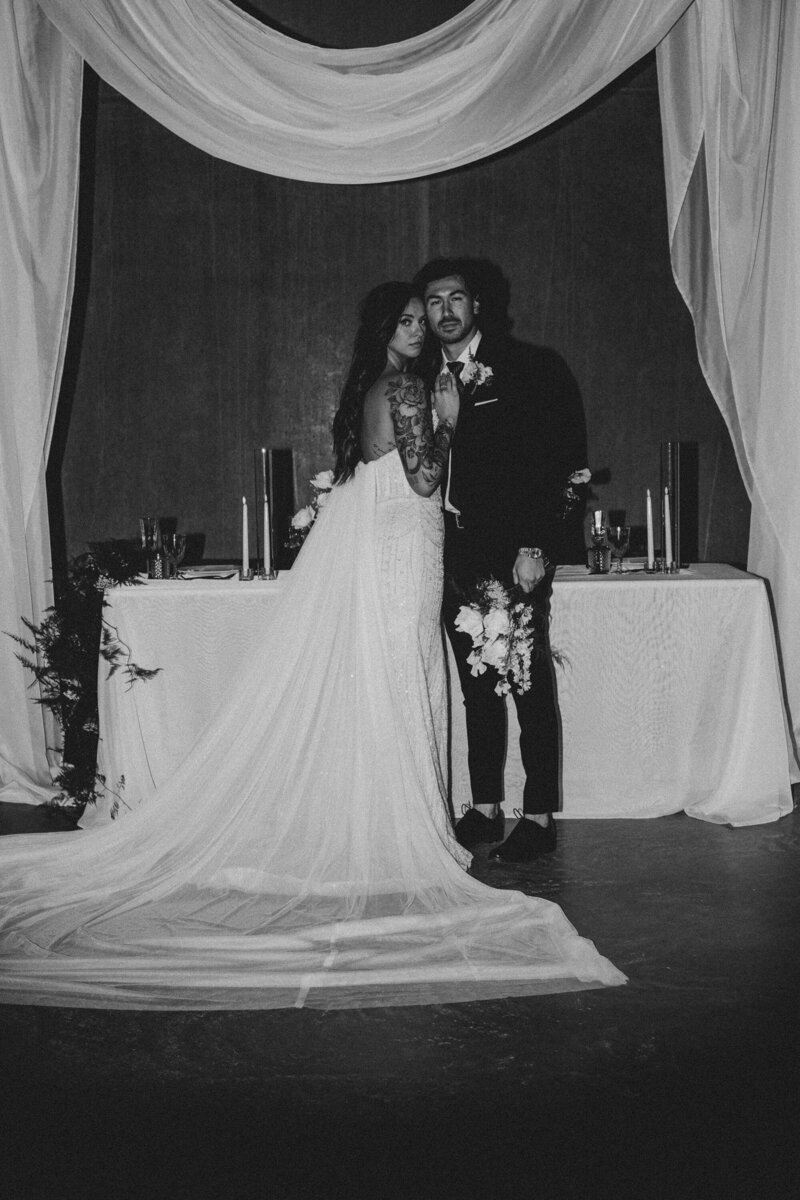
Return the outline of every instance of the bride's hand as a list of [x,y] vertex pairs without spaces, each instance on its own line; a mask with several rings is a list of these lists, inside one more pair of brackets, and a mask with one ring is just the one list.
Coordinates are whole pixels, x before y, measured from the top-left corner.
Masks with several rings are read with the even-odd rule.
[[446,420],[455,425],[459,415],[460,399],[456,379],[450,371],[445,370],[437,376],[434,382],[433,393],[434,406],[440,421]]

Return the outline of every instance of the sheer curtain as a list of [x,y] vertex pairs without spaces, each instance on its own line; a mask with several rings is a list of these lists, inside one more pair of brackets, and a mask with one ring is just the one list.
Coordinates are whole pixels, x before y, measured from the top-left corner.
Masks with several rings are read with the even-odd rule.
[[54,745],[55,734],[29,688],[30,678],[14,659],[14,644],[4,633],[26,634],[20,618],[37,621],[51,598],[49,538],[45,486],[46,458],[59,382],[71,298],[77,191],[82,62],[79,56],[30,0],[13,0],[0,6],[0,259],[0,564],[0,800],[38,803],[52,794],[46,747]]
[[746,0],[697,0],[657,50],[671,249],[675,278],[694,319],[700,363],[729,428],[752,507],[748,567],[771,582],[796,745],[800,731],[800,526],[800,341],[796,330],[800,299],[800,22],[797,4],[776,0],[754,5]]
[[[438,29],[397,45],[355,50],[324,50],[287,39],[223,0],[37,0],[14,0],[2,10],[2,200],[10,218],[0,233],[5,270],[0,281],[3,475],[3,551],[10,570],[2,601],[4,628],[18,628],[19,613],[38,615],[47,597],[47,539],[43,484],[44,456],[68,313],[74,237],[80,58],[161,123],[209,153],[266,173],[324,182],[367,183],[424,175],[468,163],[527,137],[580,104],[666,37],[659,53],[671,235],[676,277],[695,317],[701,361],[732,432],[753,504],[751,566],[772,579],[790,693],[800,714],[800,616],[790,598],[798,561],[792,505],[798,487],[792,406],[796,391],[798,345],[791,332],[798,284],[798,151],[790,133],[797,110],[797,9],[775,0],[756,6],[744,0],[479,0]],[[45,781],[44,737],[20,671],[8,655],[3,674],[4,713],[0,727],[2,780]]]

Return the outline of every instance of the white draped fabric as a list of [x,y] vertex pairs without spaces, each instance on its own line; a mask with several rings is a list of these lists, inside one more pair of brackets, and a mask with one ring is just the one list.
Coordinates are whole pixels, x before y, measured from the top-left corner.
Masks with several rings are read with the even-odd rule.
[[[0,17],[1,197],[6,218],[0,227],[0,351],[2,478],[3,627],[19,629],[19,614],[38,616],[47,598],[47,535],[43,491],[43,464],[69,306],[75,221],[80,55],[116,88],[173,131],[212,154],[267,173],[320,181],[360,183],[415,177],[472,162],[530,135],[577,106],[658,43],[671,240],[676,277],[695,318],[701,362],[730,427],[753,504],[750,567],[771,579],[795,720],[800,720],[800,617],[790,595],[797,571],[799,537],[793,515],[799,480],[794,412],[800,351],[794,330],[800,259],[798,210],[800,156],[794,136],[798,105],[798,18],[796,5],[767,0],[478,0],[441,28],[397,45],[357,50],[326,50],[294,42],[220,0],[40,0],[10,0]],[[0,779],[33,784],[46,780],[42,723],[24,690],[23,676],[8,653],[3,663]]]
[[774,599],[795,738],[800,735],[800,528],[796,515],[800,509],[800,338],[796,335],[800,302],[800,15],[797,4],[774,0],[697,0],[658,50],[671,251],[675,278],[694,319],[700,362],[729,429],[752,505],[748,567],[769,580]]
[[403,43],[367,49],[330,50],[300,43],[270,29],[223,0],[39,0],[43,9],[98,73],[150,115],[188,141],[214,155],[263,172],[300,179],[349,184],[413,178],[467,164],[518,142],[572,110],[654,47],[691,0],[478,0],[444,25]]
[[20,617],[36,622],[51,599],[49,538],[45,485],[45,466],[59,383],[71,299],[77,192],[82,63],[79,56],[30,0],[13,0],[0,6],[0,365],[0,771],[0,800],[40,803],[52,794],[46,747],[54,745],[55,733],[43,709],[33,704],[29,678],[14,658],[15,645],[5,632],[26,635]]

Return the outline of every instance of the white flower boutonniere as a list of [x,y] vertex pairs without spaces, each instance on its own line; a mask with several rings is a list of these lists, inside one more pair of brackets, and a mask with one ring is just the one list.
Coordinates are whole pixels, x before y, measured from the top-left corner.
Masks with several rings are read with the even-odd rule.
[[563,520],[575,509],[586,495],[578,490],[587,487],[592,478],[591,468],[585,467],[574,471],[568,476],[566,484],[562,492],[559,510],[559,515]]
[[473,385],[475,388],[482,386],[493,378],[493,372],[492,368],[486,366],[477,360],[471,358],[464,365],[459,377],[461,383],[465,386]]

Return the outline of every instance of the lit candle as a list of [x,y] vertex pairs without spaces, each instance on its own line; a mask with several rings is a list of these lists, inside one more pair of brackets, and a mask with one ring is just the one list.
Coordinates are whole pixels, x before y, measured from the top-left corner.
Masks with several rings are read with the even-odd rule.
[[665,537],[665,557],[668,565],[673,563],[672,531],[671,526],[670,497],[669,488],[665,486],[664,495],[664,515]]
[[646,496],[647,547],[647,562],[648,568],[652,570],[654,567],[654,539],[653,520],[652,501],[650,489],[647,489]]
[[249,540],[248,517],[248,509],[246,497],[242,496],[242,572],[246,575],[249,571]]
[[594,510],[594,531],[599,534],[603,529],[603,510]]

